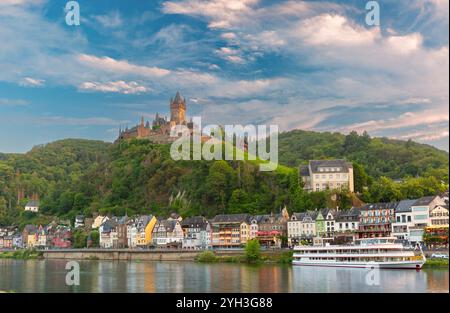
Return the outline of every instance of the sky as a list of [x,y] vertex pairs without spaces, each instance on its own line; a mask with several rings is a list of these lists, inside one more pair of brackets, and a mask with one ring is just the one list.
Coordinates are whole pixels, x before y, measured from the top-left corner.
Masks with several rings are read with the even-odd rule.
[[151,121],[157,112],[167,116],[169,101],[178,90],[187,100],[188,116],[201,116],[204,124],[277,124],[282,132],[294,129],[340,132],[365,131],[375,137],[383,136],[426,143],[449,151],[449,43],[448,38],[449,16],[448,0],[380,0],[380,26],[371,26],[366,23],[366,0],[332,1],[212,0],[79,0],[81,21],[79,27],[66,24],[65,0],[0,0],[0,152],[25,152],[37,145],[65,138],[81,138],[114,141],[120,126],[135,126],[142,116]]

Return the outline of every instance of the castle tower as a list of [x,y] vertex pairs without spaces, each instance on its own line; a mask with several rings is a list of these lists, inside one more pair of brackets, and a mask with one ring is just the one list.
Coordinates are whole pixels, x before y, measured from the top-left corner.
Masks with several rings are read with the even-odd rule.
[[186,103],[184,98],[182,98],[179,92],[177,92],[175,98],[171,99],[170,106],[171,116],[170,120],[171,124],[175,124],[177,125],[182,124],[186,124]]
[[145,126],[144,118],[142,115],[141,120],[140,124],[137,127],[137,138],[145,138],[149,136],[150,132],[149,133],[149,128]]

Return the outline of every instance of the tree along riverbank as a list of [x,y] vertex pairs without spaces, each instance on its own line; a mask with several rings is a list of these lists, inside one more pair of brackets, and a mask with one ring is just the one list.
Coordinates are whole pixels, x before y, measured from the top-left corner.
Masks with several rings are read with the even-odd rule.
[[434,258],[432,259],[427,259],[426,263],[424,264],[423,268],[449,268],[449,260],[447,259],[440,259]]
[[0,252],[0,259],[20,259],[24,260],[31,259],[43,259],[43,255],[42,251],[38,251],[31,249],[24,249],[22,250],[10,251],[6,251]]

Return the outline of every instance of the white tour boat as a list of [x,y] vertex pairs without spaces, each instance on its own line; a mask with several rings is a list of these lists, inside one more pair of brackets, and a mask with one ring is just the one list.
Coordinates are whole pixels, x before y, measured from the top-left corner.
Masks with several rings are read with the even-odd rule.
[[306,246],[300,245],[294,247],[293,261],[293,265],[312,266],[342,267],[379,268],[417,269],[421,269],[426,259],[419,245],[419,253],[412,249],[406,250],[401,243],[395,243],[396,238],[388,237],[380,237],[378,238],[366,238],[356,240],[355,244],[349,245],[320,245]]

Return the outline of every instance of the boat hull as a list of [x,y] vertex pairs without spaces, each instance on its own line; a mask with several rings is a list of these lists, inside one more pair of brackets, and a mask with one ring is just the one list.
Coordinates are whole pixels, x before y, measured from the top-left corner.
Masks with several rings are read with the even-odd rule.
[[369,262],[371,263],[363,262],[317,262],[293,260],[292,263],[293,265],[302,266],[328,267],[358,268],[364,268],[368,269],[372,268],[391,269],[413,269],[417,270],[421,269],[424,263],[423,261],[393,262]]

